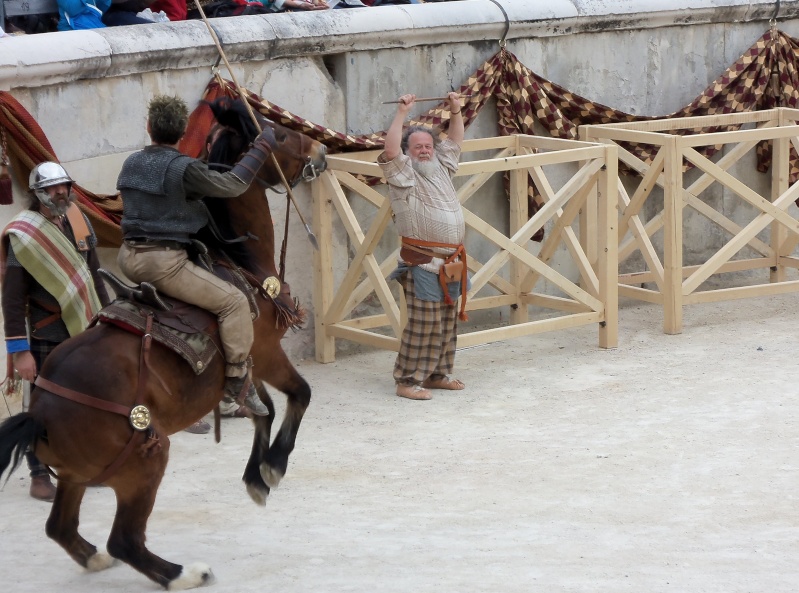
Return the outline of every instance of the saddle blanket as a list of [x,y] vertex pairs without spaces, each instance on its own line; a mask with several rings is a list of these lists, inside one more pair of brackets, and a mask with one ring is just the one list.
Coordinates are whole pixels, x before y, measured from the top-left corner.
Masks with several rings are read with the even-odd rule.
[[206,368],[220,348],[213,337],[201,331],[186,332],[159,322],[159,315],[164,313],[138,303],[132,303],[125,300],[118,299],[110,305],[102,309],[98,315],[98,321],[115,325],[137,335],[144,335],[148,314],[152,313],[154,320],[151,330],[151,334],[154,340],[174,351],[186,360],[197,375],[201,374]]

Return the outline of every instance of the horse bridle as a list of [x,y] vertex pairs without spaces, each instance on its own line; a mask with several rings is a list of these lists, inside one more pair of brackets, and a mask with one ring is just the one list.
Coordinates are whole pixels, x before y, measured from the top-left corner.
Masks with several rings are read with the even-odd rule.
[[[315,165],[311,156],[304,157],[304,150],[309,139],[305,134],[299,133],[300,137],[300,154],[290,151],[277,149],[277,151],[299,160],[304,159],[305,162],[303,167],[294,179],[289,183],[293,187],[301,180],[306,182],[310,182],[318,178],[321,172]],[[274,130],[276,126],[275,122],[265,118],[262,119],[264,123]]]
[[[322,171],[317,168],[311,156],[303,156],[302,152],[298,153],[294,151],[283,148],[278,144],[273,150],[280,153],[299,160],[304,160],[304,165],[298,172],[289,182],[290,186],[293,188],[301,181],[310,182],[318,178]],[[263,187],[267,189],[271,189],[280,193],[286,193],[274,189],[279,183],[269,184],[256,176],[255,180]],[[228,165],[224,163],[217,163],[208,161],[207,165],[219,168],[232,169],[233,165]],[[304,134],[300,134],[300,150],[303,151],[308,139]],[[274,130],[276,125],[273,122],[264,118],[264,123]],[[224,126],[224,130],[230,130],[235,134],[241,136],[240,132],[229,126]]]

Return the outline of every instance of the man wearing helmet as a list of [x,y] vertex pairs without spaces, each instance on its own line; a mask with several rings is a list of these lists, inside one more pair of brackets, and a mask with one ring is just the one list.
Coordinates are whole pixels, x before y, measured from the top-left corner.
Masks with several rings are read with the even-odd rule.
[[217,315],[226,364],[224,392],[228,396],[240,399],[255,415],[268,415],[268,409],[259,398],[249,377],[250,351],[253,340],[253,327],[248,300],[241,291],[190,260],[187,252],[192,236],[208,224],[208,215],[201,201],[203,197],[234,198],[244,193],[267,158],[275,142],[271,129],[267,127],[231,171],[221,173],[211,170],[204,162],[179,153],[177,144],[185,133],[188,121],[188,107],[178,97],[156,96],[148,106],[147,130],[152,144],[129,156],[123,165],[117,184],[122,196],[124,209],[121,224],[124,240],[117,259],[121,270],[134,282],[149,282],[166,295],[203,308]]
[[[56,346],[68,338],[82,332],[101,307],[109,302],[105,287],[98,274],[99,262],[96,252],[97,239],[89,221],[78,209],[71,188],[73,182],[62,166],[53,162],[44,162],[33,168],[29,181],[31,206],[16,216],[3,231],[0,247],[0,259],[4,267],[2,271],[2,306],[7,351],[14,367],[22,379],[33,382],[45,359]],[[55,490],[47,471],[31,450],[26,455],[32,478],[30,495],[40,500],[53,501]]]

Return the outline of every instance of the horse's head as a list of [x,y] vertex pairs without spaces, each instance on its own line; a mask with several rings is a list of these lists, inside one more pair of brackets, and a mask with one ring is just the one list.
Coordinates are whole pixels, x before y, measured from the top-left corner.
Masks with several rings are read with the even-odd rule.
[[[218,123],[209,133],[207,150],[209,164],[233,165],[258,135],[258,131],[244,103],[240,100],[234,100],[223,96],[209,105]],[[273,153],[286,179],[292,187],[301,181],[311,181],[326,169],[326,147],[305,135],[268,120],[259,113],[255,112],[255,116],[261,129],[272,128],[276,142]],[[281,183],[280,174],[275,167],[272,159],[268,159],[260,171],[258,178],[262,183],[270,187]]]

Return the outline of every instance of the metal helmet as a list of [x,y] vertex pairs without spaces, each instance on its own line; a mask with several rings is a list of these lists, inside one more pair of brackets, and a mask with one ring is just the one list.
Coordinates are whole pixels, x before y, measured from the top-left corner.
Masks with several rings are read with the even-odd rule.
[[35,166],[31,172],[29,179],[29,188],[44,205],[53,210],[54,205],[49,195],[44,188],[56,185],[66,184],[71,188],[73,181],[60,164],[53,162],[44,162]]

